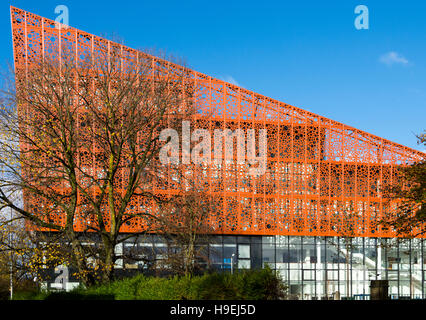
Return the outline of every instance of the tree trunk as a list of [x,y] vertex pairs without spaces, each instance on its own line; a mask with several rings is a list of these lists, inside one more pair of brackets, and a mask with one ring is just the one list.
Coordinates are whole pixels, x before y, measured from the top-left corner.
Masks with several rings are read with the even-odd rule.
[[84,251],[80,244],[76,239],[72,239],[71,243],[72,245],[72,251],[78,272],[79,276],[83,283],[86,287],[93,285],[95,282],[95,278],[92,272],[88,267],[87,265]]
[[115,255],[114,249],[115,249],[111,241],[108,240],[104,241],[104,259],[103,264],[104,264],[102,272],[102,281],[105,282],[110,282],[113,278],[114,265]]

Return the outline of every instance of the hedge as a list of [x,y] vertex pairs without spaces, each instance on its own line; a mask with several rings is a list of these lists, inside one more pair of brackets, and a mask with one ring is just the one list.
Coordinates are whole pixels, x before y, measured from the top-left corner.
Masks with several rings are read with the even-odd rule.
[[[275,272],[268,268],[263,269],[242,271],[233,274],[227,273],[207,273],[201,276],[183,277],[177,276],[166,278],[147,276],[140,274],[134,277],[113,281],[107,284],[103,284],[86,288],[81,287],[67,293],[55,292],[50,292],[38,293],[32,298],[41,299],[105,299],[128,300],[181,300],[185,299],[190,300],[224,300],[228,299],[237,300],[262,300],[281,299],[285,298],[287,288],[280,278]],[[32,299],[28,295],[23,298]]]

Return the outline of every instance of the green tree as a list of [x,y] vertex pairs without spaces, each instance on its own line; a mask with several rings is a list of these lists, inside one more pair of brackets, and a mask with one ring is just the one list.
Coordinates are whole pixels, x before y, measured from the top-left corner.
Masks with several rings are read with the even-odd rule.
[[[407,166],[401,166],[397,173],[396,183],[384,189],[389,200],[388,207],[390,212],[386,216],[381,222],[385,226],[393,228],[399,235],[410,237],[414,237],[426,234],[426,158]],[[418,143],[426,147],[426,132],[418,136]],[[396,201],[398,205],[392,205],[389,201]]]

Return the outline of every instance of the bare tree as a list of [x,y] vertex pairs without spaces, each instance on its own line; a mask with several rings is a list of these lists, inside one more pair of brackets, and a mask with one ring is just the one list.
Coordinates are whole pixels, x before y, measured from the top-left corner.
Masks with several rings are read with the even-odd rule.
[[220,210],[218,197],[209,191],[208,185],[206,177],[202,175],[203,170],[201,166],[193,165],[191,170],[182,167],[176,166],[170,170],[173,179],[183,187],[177,194],[171,195],[168,200],[159,204],[158,221],[163,236],[167,244],[167,251],[164,259],[160,260],[160,268],[165,269],[174,273],[184,275],[190,275],[207,267],[209,263],[208,254],[208,243],[211,242],[211,235],[215,232],[214,225],[215,216]]
[[[3,208],[11,208],[28,222],[28,229],[51,231],[61,235],[71,247],[73,262],[81,273],[85,283],[93,282],[93,264],[88,262],[88,258],[95,259],[97,268],[102,268],[102,279],[108,282],[112,278],[115,259],[114,247],[126,238],[119,237],[120,230],[128,224],[139,225],[142,231],[148,231],[151,221],[156,217],[148,210],[141,210],[137,203],[158,198],[155,189],[158,172],[164,169],[157,156],[162,145],[158,138],[162,128],[173,127],[178,119],[189,117],[192,113],[191,86],[183,81],[187,76],[185,67],[169,72],[170,63],[143,53],[133,58],[123,58],[122,47],[111,44],[106,53],[99,52],[84,58],[76,57],[73,51],[64,47],[60,53],[61,59],[54,55],[44,56],[30,64],[26,70],[16,70],[16,91],[12,84],[3,93],[1,102],[0,121],[3,137],[0,142],[0,164],[4,173],[0,181],[0,201]],[[97,252],[88,252],[81,239],[83,234],[95,234],[100,238],[100,246]],[[24,202],[13,201],[13,195],[23,192]]]
[[[353,202],[350,202],[343,210],[343,214],[336,214],[336,216],[333,220],[333,229],[337,232],[338,238],[323,237],[324,241],[332,246],[336,249],[336,256],[334,257],[340,264],[340,256],[344,257],[346,273],[346,297],[350,297],[352,291],[351,287],[352,283],[351,264],[352,255],[355,248],[353,245],[353,240],[356,235],[356,229],[359,224],[359,214],[354,209]],[[328,298],[328,281],[325,282],[325,293]]]

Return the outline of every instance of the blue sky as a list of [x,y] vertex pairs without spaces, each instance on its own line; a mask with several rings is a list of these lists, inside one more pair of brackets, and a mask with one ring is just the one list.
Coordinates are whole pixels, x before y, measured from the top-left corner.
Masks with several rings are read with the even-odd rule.
[[[53,19],[57,16],[54,11],[57,5],[66,5],[69,9],[69,25],[97,35],[117,35],[123,39],[125,44],[134,48],[153,48],[166,51],[185,60],[188,66],[196,70],[240,85],[254,91],[419,150],[426,151],[424,147],[417,145],[415,135],[426,129],[426,1],[289,1],[285,0],[273,1],[189,1],[185,0],[173,1],[96,1],[3,0],[0,6],[0,62],[12,61],[12,53],[9,10],[10,5]],[[369,30],[357,30],[354,25],[356,5],[367,5],[369,12]]]

